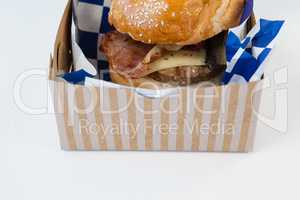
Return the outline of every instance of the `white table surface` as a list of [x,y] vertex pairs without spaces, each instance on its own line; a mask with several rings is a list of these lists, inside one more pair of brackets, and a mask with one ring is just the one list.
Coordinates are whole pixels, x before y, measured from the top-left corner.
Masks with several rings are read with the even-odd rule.
[[[14,82],[21,73],[34,68],[46,73],[48,64],[49,55],[52,48],[58,24],[65,5],[66,0],[56,0],[46,1],[29,0],[25,1],[6,1],[1,3],[0,20],[1,25],[0,38],[0,63],[2,71],[1,81],[0,114],[1,124],[0,139],[0,199],[7,200],[14,199],[18,200],[63,199],[128,199],[132,200],[151,199],[203,199],[207,200],[214,199],[246,199],[300,199],[299,187],[300,173],[300,133],[299,129],[300,123],[299,117],[300,111],[300,68],[299,64],[300,52],[300,22],[299,2],[294,0],[277,1],[271,0],[256,1],[256,15],[272,19],[287,19],[287,24],[279,40],[273,55],[272,63],[268,68],[268,72],[272,72],[277,68],[288,67],[288,104],[289,108],[288,117],[288,129],[285,134],[277,132],[260,123],[255,146],[255,152],[250,154],[223,154],[189,153],[89,152],[74,153],[61,151],[59,145],[55,119],[53,114],[29,115],[21,111],[16,105],[14,99]],[[45,76],[34,76],[24,82],[22,89],[22,99],[29,107],[45,107],[47,103],[47,84]],[[270,98],[264,97],[263,104],[267,107],[274,104],[268,102]]]

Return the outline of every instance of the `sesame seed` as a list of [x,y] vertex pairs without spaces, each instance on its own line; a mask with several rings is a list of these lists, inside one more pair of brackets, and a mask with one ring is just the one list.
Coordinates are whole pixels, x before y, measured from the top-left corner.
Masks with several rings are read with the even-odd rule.
[[125,4],[127,2],[123,0],[121,4],[123,4],[122,7],[124,8],[122,8],[125,13],[126,11],[128,15],[126,16],[127,20],[127,25],[130,21],[134,26],[138,26],[138,27],[142,26],[146,28],[157,27],[159,26],[159,23],[163,26],[166,22],[160,22],[158,20],[159,16],[162,16],[166,12],[168,8],[168,4],[160,0],[145,0],[137,2],[133,5],[129,5]]

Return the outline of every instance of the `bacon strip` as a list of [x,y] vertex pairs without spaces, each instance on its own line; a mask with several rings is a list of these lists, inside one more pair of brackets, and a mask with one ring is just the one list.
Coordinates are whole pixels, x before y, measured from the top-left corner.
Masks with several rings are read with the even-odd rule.
[[112,68],[117,72],[121,74],[125,74],[132,78],[140,78],[139,75],[144,73],[147,69],[147,64],[142,62],[148,53],[154,46],[135,41],[131,39],[128,35],[122,34],[116,31],[112,31],[114,32],[107,33],[102,39],[100,48],[106,56]]

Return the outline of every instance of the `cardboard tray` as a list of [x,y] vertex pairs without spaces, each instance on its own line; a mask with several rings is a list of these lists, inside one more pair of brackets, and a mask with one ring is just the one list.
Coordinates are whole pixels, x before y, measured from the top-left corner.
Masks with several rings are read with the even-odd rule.
[[[54,53],[50,60],[49,79],[52,94],[61,146],[63,150],[92,150],[175,151],[228,152],[248,152],[252,150],[256,130],[257,118],[255,114],[259,108],[261,91],[261,81],[242,85],[232,85],[192,89],[185,88],[177,89],[177,94],[159,99],[142,96],[129,89],[117,89],[105,87],[91,87],[69,84],[60,79],[56,75],[72,71],[71,29],[72,17],[72,10],[71,1],[69,1],[63,15],[58,31],[54,48]],[[255,20],[252,16],[252,26]]]

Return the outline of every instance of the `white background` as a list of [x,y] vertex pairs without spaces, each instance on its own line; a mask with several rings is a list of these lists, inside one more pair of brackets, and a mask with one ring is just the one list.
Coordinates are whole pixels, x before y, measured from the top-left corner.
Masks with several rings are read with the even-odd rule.
[[[53,114],[29,115],[21,111],[15,104],[13,96],[14,82],[21,73],[32,68],[47,70],[49,56],[52,49],[56,32],[66,1],[58,0],[44,1],[29,0],[25,1],[6,1],[1,3],[0,20],[0,62],[1,70],[0,123],[1,127],[0,136],[0,199],[34,200],[47,199],[128,199],[132,200],[151,199],[206,199],[240,199],[300,199],[299,187],[300,173],[300,135],[299,130],[300,98],[300,68],[299,64],[300,52],[300,22],[299,2],[294,0],[277,1],[271,0],[256,1],[256,15],[272,19],[286,19],[287,23],[285,29],[282,33],[272,57],[272,61],[268,66],[268,75],[277,68],[288,67],[288,89],[289,93],[288,100],[289,111],[288,130],[285,134],[279,133],[260,123],[254,153],[248,154],[169,153],[107,152],[82,152],[78,153],[64,152],[60,150],[55,120]],[[47,86],[46,77],[35,76],[23,83],[22,97],[28,106],[35,107],[47,107]],[[268,107],[273,108],[272,95],[265,94],[263,100],[263,110],[269,113]]]

